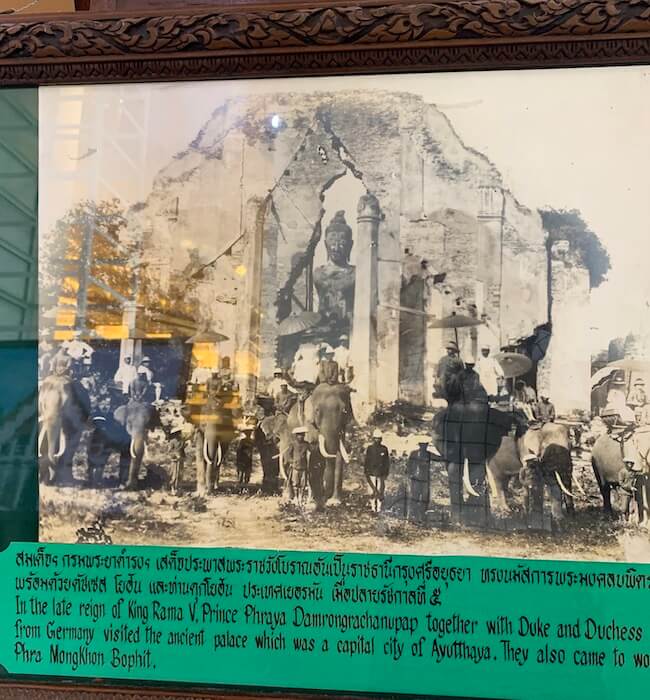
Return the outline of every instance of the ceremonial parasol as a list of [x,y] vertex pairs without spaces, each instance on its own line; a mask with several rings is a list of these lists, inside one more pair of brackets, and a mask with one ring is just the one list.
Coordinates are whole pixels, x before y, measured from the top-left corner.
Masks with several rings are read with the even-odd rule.
[[278,336],[290,336],[307,330],[317,325],[320,320],[320,314],[308,311],[289,316],[281,321],[278,327]]
[[208,330],[204,330],[198,332],[186,340],[186,344],[205,343],[215,343],[229,340],[229,337],[221,333]]
[[452,313],[452,314],[441,318],[432,320],[429,324],[430,327],[435,328],[453,328],[454,330],[456,343],[458,346],[458,329],[477,326],[485,324],[482,320],[468,316]]
[[524,374],[530,370],[533,364],[530,358],[520,353],[502,352],[494,356],[501,367],[505,378],[512,378],[520,376]]

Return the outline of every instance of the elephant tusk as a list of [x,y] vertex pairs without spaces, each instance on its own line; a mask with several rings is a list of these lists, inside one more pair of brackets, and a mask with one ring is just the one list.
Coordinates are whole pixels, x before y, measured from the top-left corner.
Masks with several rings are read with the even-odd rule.
[[130,443],[130,447],[129,449],[131,458],[136,460],[136,455],[134,443],[134,439],[132,436]]
[[488,459],[485,463],[486,467],[486,473],[487,479],[492,497],[496,498],[496,483],[493,475],[489,466]]
[[562,480],[558,472],[554,471],[555,476],[559,486],[563,493],[568,496],[572,498],[574,498],[573,494],[567,489]]
[[572,478],[574,482],[580,493],[584,496],[586,496],[586,493],[575,474],[572,474]]
[[211,462],[211,460],[209,456],[209,452],[207,443],[207,439],[208,438],[204,437],[203,446],[203,453],[204,461],[208,466]]
[[47,427],[43,426],[39,434],[38,443],[38,456],[41,457],[43,456],[42,451],[42,446],[46,433],[46,428]]
[[468,458],[465,458],[463,466],[463,483],[466,490],[469,495],[476,497],[480,496],[473,487],[470,481],[469,474],[469,463]]
[[220,440],[217,444],[217,465],[221,465],[223,456],[221,443]]
[[340,440],[340,449],[341,455],[346,464],[349,463],[350,459],[349,453],[347,451],[344,445],[343,440]]
[[287,477],[284,467],[284,452],[283,452],[278,455],[279,461],[279,469],[280,473],[286,481]]
[[59,451],[54,455],[57,459],[61,457],[64,453],[66,448],[66,442],[64,430],[60,430],[59,441]]
[[318,438],[319,448],[321,455],[325,458],[331,459],[336,458],[337,454],[331,454],[327,453],[325,446],[325,439],[323,435],[319,434]]

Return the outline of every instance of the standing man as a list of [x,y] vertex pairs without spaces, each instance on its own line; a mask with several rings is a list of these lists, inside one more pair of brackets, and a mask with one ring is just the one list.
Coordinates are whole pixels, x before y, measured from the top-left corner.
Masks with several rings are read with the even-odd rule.
[[418,449],[410,453],[407,466],[407,519],[419,523],[424,523],[430,500],[430,466],[431,456],[428,450],[430,439],[428,435],[421,435],[417,438]]
[[291,500],[299,506],[305,501],[310,457],[310,451],[309,446],[305,439],[307,429],[304,425],[296,428],[292,430],[293,437],[292,441],[288,449],[287,460],[289,467],[287,475],[287,483],[290,501]]
[[504,375],[502,368],[496,359],[490,356],[490,348],[487,344],[483,344],[481,348],[481,354],[476,363],[475,369],[479,376],[482,384],[490,398],[498,397],[499,389],[499,381]]
[[239,484],[242,489],[246,487],[249,483],[253,467],[253,454],[254,442],[252,438],[252,433],[253,429],[250,426],[243,429],[241,437],[237,446],[236,455],[236,465]]
[[371,490],[372,499],[371,503],[373,511],[377,512],[382,509],[385,493],[385,482],[390,470],[390,459],[388,449],[382,442],[383,436],[381,430],[375,429],[372,435],[372,443],[367,447],[364,462],[364,474]]
[[460,358],[458,344],[454,341],[449,341],[446,346],[447,354],[440,359],[437,370],[435,388],[437,396],[447,399],[447,382],[451,376],[460,372],[464,366]]
[[144,356],[141,361],[137,369],[137,374],[144,374],[147,380],[151,383],[153,382],[153,372],[151,369],[151,361],[148,356]]

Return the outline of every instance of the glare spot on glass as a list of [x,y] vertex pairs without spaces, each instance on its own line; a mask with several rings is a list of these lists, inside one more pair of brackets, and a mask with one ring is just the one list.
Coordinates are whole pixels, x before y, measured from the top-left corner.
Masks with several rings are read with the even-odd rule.
[[247,269],[242,263],[235,268],[235,272],[238,276],[242,277],[245,276]]
[[281,119],[279,115],[275,114],[271,119],[271,123],[272,127],[276,129],[279,128],[279,127],[281,123]]

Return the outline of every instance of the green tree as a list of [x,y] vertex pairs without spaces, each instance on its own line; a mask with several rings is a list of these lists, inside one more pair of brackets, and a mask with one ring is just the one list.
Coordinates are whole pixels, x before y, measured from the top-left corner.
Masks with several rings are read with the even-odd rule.
[[595,288],[605,281],[607,273],[611,268],[609,254],[597,235],[589,228],[578,210],[568,210],[547,208],[539,211],[542,218],[543,225],[548,235],[547,242],[549,249],[554,242],[561,240],[568,241],[571,249],[579,255],[581,261],[589,271],[591,288]]

